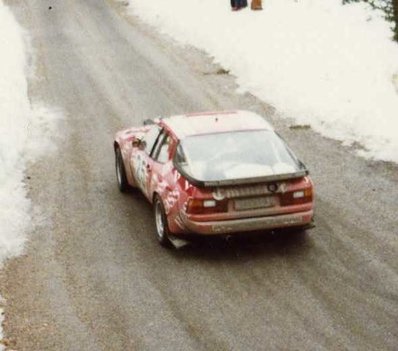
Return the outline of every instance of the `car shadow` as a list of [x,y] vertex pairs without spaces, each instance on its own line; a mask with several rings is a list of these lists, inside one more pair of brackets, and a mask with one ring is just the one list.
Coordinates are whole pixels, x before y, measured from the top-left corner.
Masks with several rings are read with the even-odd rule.
[[[145,242],[149,245],[158,245],[159,251],[165,250],[171,256],[178,260],[198,260],[227,261],[240,261],[253,260],[255,257],[268,259],[278,257],[283,257],[290,258],[306,256],[315,245],[311,236],[312,230],[293,232],[295,231],[260,231],[229,235],[203,236],[198,235],[187,237],[187,244],[179,248],[172,247],[167,250],[163,249],[157,242],[155,236],[155,226],[154,222],[148,222],[149,230],[153,231],[153,235],[149,241],[147,237],[143,238],[143,242]],[[145,197],[140,191],[134,189],[125,194],[126,204],[126,212],[133,212],[143,218],[147,218],[152,221],[152,207]]]
[[314,245],[310,235],[309,231],[293,232],[284,231],[280,232],[258,232],[216,237],[206,237],[190,238],[187,245],[181,248],[171,250],[171,254],[179,258],[188,259],[192,258],[196,259],[213,260],[217,261],[240,260],[252,259],[256,257],[284,257],[305,256]]

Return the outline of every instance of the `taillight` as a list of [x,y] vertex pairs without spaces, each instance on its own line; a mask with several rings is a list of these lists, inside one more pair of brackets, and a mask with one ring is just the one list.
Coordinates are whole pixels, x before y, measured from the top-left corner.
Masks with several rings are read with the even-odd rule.
[[313,192],[312,187],[308,188],[291,192],[285,193],[281,195],[281,206],[294,205],[298,204],[302,204],[310,202],[313,200]]
[[228,210],[228,204],[227,200],[218,201],[213,199],[198,199],[192,198],[188,200],[187,208],[186,212],[190,214],[209,214],[214,213],[227,212]]

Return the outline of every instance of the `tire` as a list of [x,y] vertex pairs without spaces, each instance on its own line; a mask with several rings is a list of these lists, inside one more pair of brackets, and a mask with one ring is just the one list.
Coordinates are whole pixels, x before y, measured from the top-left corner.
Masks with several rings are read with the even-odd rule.
[[129,186],[126,175],[125,168],[120,148],[116,148],[118,149],[115,149],[115,164],[117,181],[119,190],[122,192],[126,192],[129,190]]
[[159,197],[157,196],[156,196],[153,204],[156,230],[156,237],[161,246],[169,248],[172,246],[169,237],[170,232],[169,231],[166,214],[165,213],[164,207]]

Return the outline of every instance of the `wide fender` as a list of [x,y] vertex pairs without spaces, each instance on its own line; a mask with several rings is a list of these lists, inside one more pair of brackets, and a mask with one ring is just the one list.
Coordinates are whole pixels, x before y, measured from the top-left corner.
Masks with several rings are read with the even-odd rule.
[[116,133],[114,140],[114,147],[115,151],[118,147],[120,149],[122,157],[128,183],[132,186],[136,186],[133,173],[132,168],[130,164],[131,155],[133,151],[133,140],[137,138],[142,138],[145,134],[149,127],[142,127],[140,128],[131,128],[125,129]]

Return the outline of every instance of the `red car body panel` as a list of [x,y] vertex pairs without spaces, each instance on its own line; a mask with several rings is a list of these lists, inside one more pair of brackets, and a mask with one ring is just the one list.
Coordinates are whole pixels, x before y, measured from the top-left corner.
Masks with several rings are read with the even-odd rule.
[[[308,174],[285,179],[269,181],[255,178],[251,181],[243,182],[238,181],[233,184],[207,185],[195,184],[177,169],[173,160],[179,142],[182,138],[192,135],[210,134],[242,130],[273,129],[262,117],[246,111],[233,111],[231,112],[214,112],[186,115],[156,120],[155,124],[167,137],[167,153],[163,154],[165,162],[160,162],[154,159],[152,152],[156,149],[156,141],[154,150],[145,150],[139,147],[139,142],[149,136],[150,131],[157,127],[149,126],[125,129],[115,135],[114,147],[120,149],[129,185],[139,188],[152,204],[155,195],[160,197],[166,213],[169,230],[174,235],[189,233],[208,235],[297,226],[305,226],[311,223],[313,218],[313,183]],[[191,213],[187,210],[193,200],[199,201],[216,199],[217,203],[222,203],[223,211],[213,211],[209,209],[203,209],[203,213]],[[309,195],[304,203],[292,199],[292,194],[298,191]],[[277,190],[271,191],[268,186],[276,183]],[[268,201],[264,206],[260,201]]]

